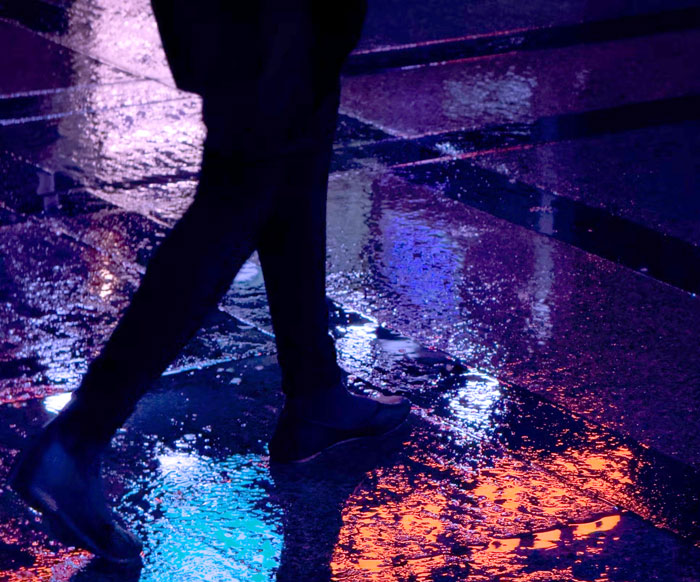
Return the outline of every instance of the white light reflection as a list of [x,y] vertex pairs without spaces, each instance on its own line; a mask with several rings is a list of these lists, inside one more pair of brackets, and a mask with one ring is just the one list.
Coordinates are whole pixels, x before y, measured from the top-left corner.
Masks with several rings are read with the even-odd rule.
[[422,346],[413,340],[405,337],[399,337],[401,338],[383,339],[378,339],[376,340],[378,344],[384,352],[391,356],[400,358],[417,355],[423,350]]
[[[140,582],[169,582],[175,580],[201,581],[235,580],[266,581],[273,579],[280,560],[282,545],[281,508],[270,503],[264,485],[270,482],[269,467],[257,455],[235,455],[223,460],[215,460],[200,455],[184,442],[176,445],[177,450],[167,449],[157,457],[159,468],[133,485],[134,495],[127,494],[120,510],[124,515],[133,516],[133,525],[145,539],[144,566]],[[145,518],[141,507],[130,505],[129,499],[145,499],[148,505]]]
[[554,266],[552,240],[545,238],[536,238],[533,242],[533,273],[529,283],[529,301],[531,313],[526,322],[526,326],[534,335],[539,346],[545,346],[552,337],[553,329],[551,301],[551,293],[554,282]]
[[114,292],[115,278],[114,276],[108,269],[104,268],[99,270],[98,277],[102,278],[102,283],[100,284],[98,293],[101,299],[106,299]]
[[448,78],[443,81],[443,89],[442,112],[448,119],[463,122],[468,118],[490,121],[519,121],[532,116],[532,99],[538,84],[534,72],[528,69],[519,72],[514,65],[505,70],[494,70],[487,67],[469,70],[469,74],[453,78]]
[[262,281],[262,272],[260,267],[257,263],[257,254],[254,259],[253,257],[247,261],[243,265],[237,274],[234,279],[234,283],[246,283],[255,281],[258,282]]
[[372,365],[376,360],[377,332],[377,322],[371,321],[362,325],[351,325],[335,328],[344,335],[336,339],[336,347],[345,365],[352,368],[357,371],[364,370],[363,366]]
[[449,392],[445,395],[450,418],[458,421],[458,425],[472,438],[477,438],[481,439],[491,434],[494,429],[492,419],[494,408],[496,404],[502,396],[501,384],[494,378],[480,373],[470,373],[464,380],[464,384],[455,391]]
[[52,414],[58,414],[69,402],[71,400],[72,392],[66,392],[46,397],[43,402],[46,411]]
[[[527,327],[535,336],[538,346],[545,346],[551,338],[553,333],[552,310],[552,289],[554,284],[555,276],[552,240],[547,237],[539,237],[535,236],[532,240],[533,248],[533,271],[528,286],[529,302],[531,313],[526,322]],[[531,210],[538,212],[538,228],[541,233],[550,236],[556,232],[555,227],[554,213],[552,206],[556,198],[555,194],[543,190],[540,197],[539,206]],[[551,152],[539,150],[536,154],[539,162],[538,167],[543,175],[556,176],[558,166],[552,158]],[[534,351],[530,346],[530,352]]]

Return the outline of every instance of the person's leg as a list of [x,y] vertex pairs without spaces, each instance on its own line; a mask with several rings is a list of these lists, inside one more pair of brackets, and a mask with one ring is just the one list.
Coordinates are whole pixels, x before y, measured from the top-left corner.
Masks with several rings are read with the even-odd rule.
[[[276,52],[285,54],[292,65],[288,71],[279,70],[279,76],[287,80],[274,83],[281,86],[292,84],[290,93],[275,97],[304,104],[304,115],[288,116],[298,122],[289,127],[296,135],[295,143],[305,145],[286,157],[285,183],[269,220],[261,233],[258,249],[264,277],[283,379],[282,387],[287,397],[317,393],[339,383],[341,378],[333,342],[328,333],[328,313],[325,290],[326,234],[326,199],[332,149],[340,98],[340,71],[342,64],[359,39],[366,10],[366,0],[346,0],[338,6],[317,0],[296,0],[297,5],[308,4],[308,10],[297,12],[298,20],[292,28],[306,30],[304,37],[275,35]],[[277,103],[269,108],[282,110],[290,106]],[[278,0],[266,0],[275,5]],[[289,15],[282,18],[287,23]]]
[[398,396],[370,398],[354,394],[345,387],[336,359],[335,347],[328,333],[328,312],[325,294],[326,224],[326,201],[328,178],[340,93],[339,76],[342,63],[358,39],[366,7],[363,0],[344,2],[345,16],[342,20],[324,3],[316,3],[308,26],[310,42],[305,57],[303,45],[290,50],[306,67],[299,65],[296,71],[305,71],[310,77],[304,86],[312,89],[313,114],[305,119],[306,125],[301,134],[309,146],[294,152],[286,158],[287,166],[285,185],[268,222],[261,233],[258,247],[276,339],[286,401],[269,446],[271,461],[298,462],[312,458],[325,449],[348,440],[384,434],[401,424],[410,411],[410,402]]
[[206,148],[198,191],[192,204],[159,247],[150,261],[139,288],[98,358],[93,362],[59,423],[80,442],[95,442],[105,446],[116,429],[124,423],[145,391],[162,373],[200,326],[206,314],[216,306],[242,264],[254,250],[261,227],[268,219],[275,194],[281,185],[284,167],[280,159],[240,163]]
[[335,347],[328,329],[328,311],[325,292],[326,226],[326,195],[332,143],[330,139],[319,150],[286,157],[287,167],[285,186],[268,222],[261,232],[258,250],[263,272],[276,341],[286,401],[269,446],[271,460],[275,462],[298,462],[307,460],[334,445],[361,437],[379,436],[397,427],[408,416],[411,403],[399,396],[370,398],[354,394],[345,387],[337,361]]
[[261,232],[258,251],[264,277],[277,348],[278,359],[282,374],[282,388],[287,396],[318,392],[340,382],[341,373],[337,363],[334,343],[329,334],[325,287],[326,235],[326,191],[331,150],[331,144],[330,140],[317,150],[289,156],[286,160],[285,184],[269,220]]
[[86,548],[110,561],[127,562],[139,557],[140,544],[136,538],[115,523],[102,493],[99,471],[99,456],[116,429],[121,426],[154,379],[158,377],[200,325],[207,312],[214,308],[236,273],[255,247],[261,226],[268,218],[274,193],[279,187],[282,174],[279,159],[239,163],[206,148],[199,187],[195,200],[155,253],[140,286],[101,354],[92,364],[68,406],[44,431],[33,445],[24,451],[13,469],[11,485],[29,504],[41,511],[63,531],[63,539]]

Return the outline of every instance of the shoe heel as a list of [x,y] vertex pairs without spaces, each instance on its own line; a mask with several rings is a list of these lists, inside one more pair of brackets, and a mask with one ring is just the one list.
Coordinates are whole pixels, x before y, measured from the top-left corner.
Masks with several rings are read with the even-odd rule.
[[6,482],[8,487],[13,491],[28,504],[35,509],[39,510],[35,505],[35,501],[32,495],[28,484],[29,480],[28,469],[25,462],[28,456],[28,448],[26,447],[18,453],[14,460]]
[[53,515],[53,513],[41,496],[36,494],[29,485],[29,478],[28,471],[23,463],[26,453],[20,453],[10,472],[7,482],[10,488],[30,507],[41,514],[43,523],[45,524],[48,534],[66,545],[75,547],[80,545],[80,540]]
[[52,513],[47,511],[43,513],[43,520],[50,536],[57,540],[63,544],[68,546],[82,548],[86,547],[84,541],[79,538],[59,519]]

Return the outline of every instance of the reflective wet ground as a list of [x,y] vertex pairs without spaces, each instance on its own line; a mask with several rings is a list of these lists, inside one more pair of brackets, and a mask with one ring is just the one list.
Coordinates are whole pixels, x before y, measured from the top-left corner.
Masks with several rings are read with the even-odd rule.
[[[406,394],[414,404],[411,419],[401,432],[379,442],[336,449],[300,469],[270,466],[266,444],[283,401],[262,277],[255,255],[242,269],[224,300],[115,438],[104,468],[108,494],[124,519],[145,541],[142,568],[116,569],[51,539],[42,521],[5,488],[0,495],[0,581],[21,581],[500,581],[700,581],[700,193],[698,188],[700,7],[693,1],[543,3],[378,0],[372,3],[363,39],[347,65],[329,196],[329,302],[334,336],[351,385],[358,391]],[[191,200],[197,178],[203,134],[197,98],[173,89],[147,0],[5,0],[0,9],[0,483],[19,448],[64,406],[91,358],[96,355],[135,289],[153,250]]]

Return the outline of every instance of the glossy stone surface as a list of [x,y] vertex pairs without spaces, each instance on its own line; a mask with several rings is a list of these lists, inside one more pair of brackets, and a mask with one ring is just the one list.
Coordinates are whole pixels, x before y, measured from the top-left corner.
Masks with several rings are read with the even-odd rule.
[[[107,494],[121,517],[145,541],[142,566],[118,569],[52,539],[45,523],[4,486],[13,458],[42,425],[63,408],[125,308],[154,250],[189,204],[196,190],[204,134],[200,98],[174,89],[147,0],[9,0],[0,4],[0,380],[0,579],[7,582],[364,581],[700,582],[700,358],[698,158],[698,3],[686,1],[524,3],[482,1],[372,2],[363,38],[347,69],[330,180],[328,212],[328,292],[332,335],[353,391],[405,395],[413,402],[410,421],[390,438],[338,448],[299,468],[270,464],[267,445],[283,401],[262,272],[256,254],[243,266],[223,300],[114,438],[103,467]],[[410,62],[387,67],[403,44]]]
[[409,137],[449,130],[482,127],[498,123],[531,121],[544,116],[683,95],[699,91],[698,62],[690,57],[700,43],[695,32],[686,32],[590,45],[580,45],[558,50],[554,60],[550,51],[518,52],[407,70],[390,71],[385,74],[359,76],[346,79],[342,105],[343,112],[373,123],[394,136]]
[[[564,244],[443,197],[428,188],[410,185],[398,178],[372,172],[337,174],[331,180],[329,218],[330,256],[329,293],[337,301],[370,316],[426,346],[438,348],[500,378],[527,387],[585,415],[698,466],[695,424],[700,408],[695,380],[700,372],[697,358],[690,357],[689,346],[700,345],[700,324],[697,298]],[[661,386],[675,397],[659,399]],[[538,210],[542,221],[549,219],[545,208]],[[356,210],[351,216],[347,210],[351,200]]]

